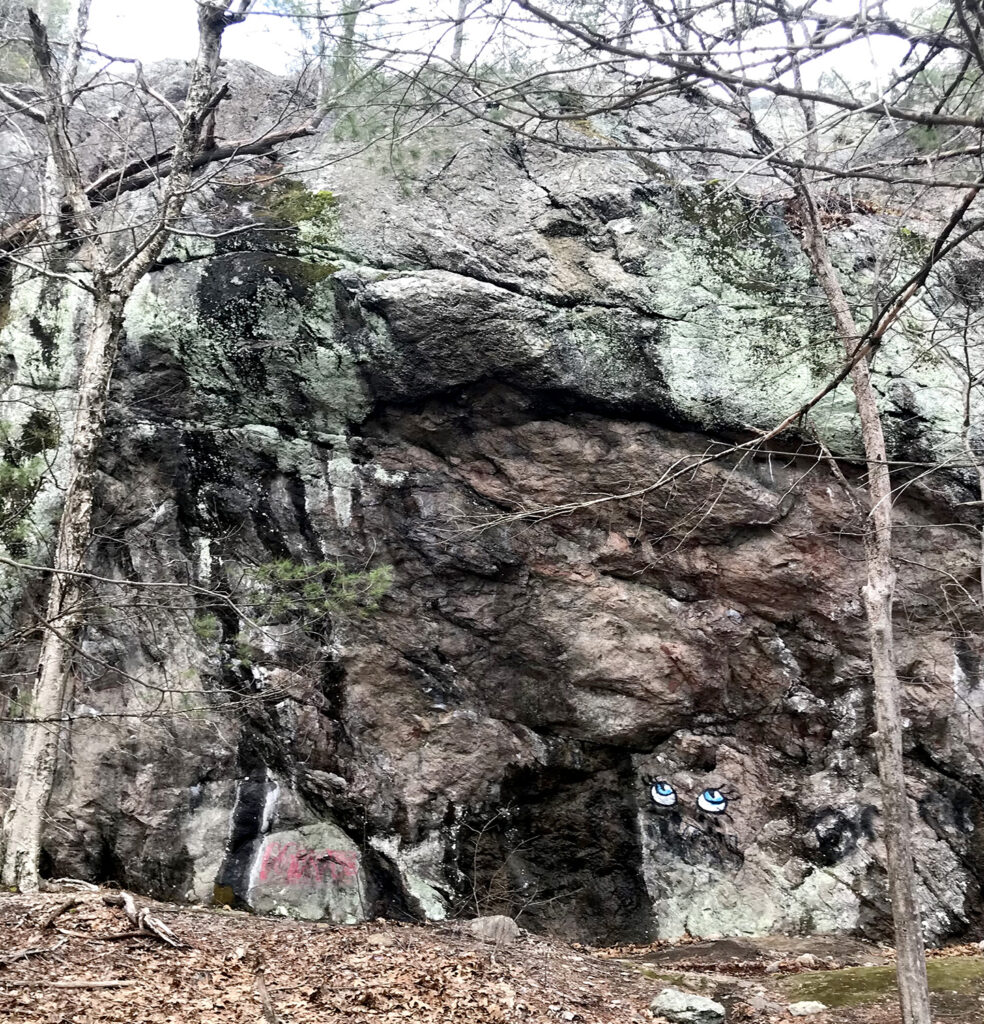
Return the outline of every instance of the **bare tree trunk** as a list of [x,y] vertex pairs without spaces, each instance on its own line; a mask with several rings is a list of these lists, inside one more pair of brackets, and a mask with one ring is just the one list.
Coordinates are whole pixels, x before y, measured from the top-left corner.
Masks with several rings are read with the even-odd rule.
[[[69,47],[64,57],[63,65],[58,75],[58,83],[63,103],[71,105],[71,92],[75,86],[83,40],[87,29],[91,0],[73,0],[68,18],[70,29]],[[61,205],[64,192],[62,177],[53,150],[49,149],[45,163],[45,170],[41,185],[40,202],[43,234],[48,242],[54,242],[60,233]],[[38,5],[38,16],[41,22],[47,25],[49,18],[48,4],[43,2]]]
[[336,92],[343,90],[353,80],[355,67],[355,33],[359,16],[363,8],[364,0],[346,0],[342,7],[341,18],[342,33],[336,48],[332,71],[333,85]]
[[632,37],[633,23],[635,19],[635,0],[623,0],[619,23],[619,32],[617,37],[617,41],[620,45],[627,46],[631,41]]
[[5,840],[0,882],[26,890],[37,890],[43,819],[54,783],[59,736],[72,690],[72,657],[81,620],[82,584],[73,574],[83,569],[90,540],[96,463],[103,436],[110,385],[123,326],[123,305],[140,279],[149,272],[168,239],[172,225],[181,212],[190,186],[195,155],[210,116],[223,93],[214,91],[224,28],[244,19],[254,0],[239,0],[237,12],[230,12],[234,0],[199,0],[199,49],[172,157],[172,168],[158,220],[129,254],[114,265],[102,239],[84,183],[68,127],[77,61],[85,31],[89,0],[75,0],[76,21],[63,76],[56,73],[57,64],[40,20],[32,16],[33,46],[45,91],[45,121],[51,157],[59,173],[61,188],[85,242],[80,259],[91,273],[94,301],[78,386],[79,394],[69,458],[68,485],[60,521],[39,663],[13,800],[4,821]]
[[467,10],[468,0],[459,0],[458,9],[453,38],[452,61],[456,66],[461,62],[465,36],[464,27],[467,14]]
[[331,85],[327,54],[328,48],[329,35],[323,8],[322,0],[316,0],[315,7],[315,13],[317,29],[317,40],[315,54],[317,63],[318,87],[317,108],[321,109],[328,103],[331,91]]
[[39,883],[38,868],[43,820],[53,786],[63,716],[73,690],[72,667],[73,639],[81,622],[83,591],[79,578],[68,574],[83,570],[91,535],[93,480],[106,412],[108,392],[122,320],[122,303],[110,292],[97,297],[79,383],[79,395],[70,458],[70,475],[57,541],[33,699],[27,716],[38,721],[27,726],[14,795],[4,824],[7,837],[0,877],[5,885],[17,886],[21,891],[37,890]]
[[[911,843],[911,820],[905,782],[902,740],[903,731],[900,686],[896,671],[893,631],[893,607],[896,576],[892,556],[893,524],[891,482],[883,429],[866,358],[855,361],[851,376],[866,457],[870,509],[865,531],[866,584],[863,590],[871,649],[876,731],[874,743],[881,784],[883,807],[883,829],[895,933],[897,980],[904,1024],[932,1024],[921,918],[916,898],[916,881]],[[824,292],[849,359],[853,358],[861,337],[830,258],[818,213],[807,185],[799,183],[804,225],[803,247]]]

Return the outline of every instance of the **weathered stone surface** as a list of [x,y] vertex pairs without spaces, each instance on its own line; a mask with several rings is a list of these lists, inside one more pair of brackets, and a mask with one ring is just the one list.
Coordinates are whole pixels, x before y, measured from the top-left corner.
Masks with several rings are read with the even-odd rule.
[[653,1000],[650,1008],[657,1015],[677,1024],[720,1024],[725,1018],[725,1007],[710,998],[672,988],[664,988]]
[[508,945],[515,941],[520,935],[520,929],[513,919],[504,915],[493,915],[478,918],[465,922],[462,926],[462,931],[483,942],[499,945]]
[[817,1001],[801,1001],[799,1002],[791,1003],[788,1007],[789,1014],[794,1017],[800,1017],[811,1016],[824,1011],[827,1009],[826,1005]]
[[246,902],[258,912],[278,913],[310,919],[326,918],[337,923],[354,923],[363,919],[366,896],[358,847],[344,832],[327,821],[295,830],[268,834],[258,841],[252,854]]
[[[340,144],[325,136],[279,154],[286,174],[339,195],[338,227],[278,221],[268,161],[240,162],[242,186],[199,196],[194,223],[217,232],[259,220],[283,229],[177,244],[133,297],[101,468],[95,570],[105,580],[168,583],[168,590],[95,584],[70,732],[45,844],[48,871],[124,883],[169,898],[208,900],[343,921],[381,914],[435,919],[472,910],[522,915],[522,924],[598,941],[704,934],[837,931],[885,936],[888,916],[863,617],[859,525],[841,483],[800,436],[757,454],[694,467],[711,448],[780,419],[824,381],[839,357],[781,210],[699,189],[677,163],[662,177],[625,156],[562,154],[470,127],[434,131],[411,181],[393,181],[362,158],[332,163]],[[900,469],[898,638],[907,717],[906,750],[927,933],[937,938],[981,927],[984,817],[978,776],[984,741],[979,614],[970,599],[978,573],[974,483],[960,470],[924,479]],[[43,472],[62,474],[77,337],[87,312],[77,290],[17,282],[1,333],[9,449],[38,470],[39,491],[0,526],[4,552],[26,562],[45,560],[60,493]],[[900,332],[875,363],[893,446],[906,459],[952,452],[962,421],[947,368]],[[288,612],[258,624],[239,607],[257,597],[256,567],[324,563],[392,567],[393,587],[369,615],[333,613],[313,631]],[[0,654],[0,730],[0,777],[7,786],[16,764],[30,645]],[[35,573],[2,576],[4,631],[24,627],[42,590]],[[853,451],[856,423],[840,390],[819,408],[815,426],[834,449]],[[832,238],[840,259],[886,242],[878,218],[858,216]],[[509,521],[509,513],[630,492],[635,496],[535,522]],[[706,788],[727,799],[727,814],[710,815],[696,803]],[[236,108],[228,134],[244,132],[265,115]],[[247,95],[280,87],[244,71]],[[864,296],[871,278],[860,257],[853,285]],[[655,781],[672,788],[674,803],[653,801]],[[651,130],[679,131],[673,116]]]

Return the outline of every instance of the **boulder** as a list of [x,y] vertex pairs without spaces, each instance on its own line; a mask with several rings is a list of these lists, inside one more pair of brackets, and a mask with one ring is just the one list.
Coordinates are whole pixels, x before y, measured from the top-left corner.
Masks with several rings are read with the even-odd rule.
[[520,937],[520,930],[514,920],[504,915],[493,915],[476,918],[462,925],[462,930],[472,937],[481,941],[498,945],[508,945]]
[[791,1016],[798,1017],[802,1017],[814,1015],[822,1012],[827,1009],[826,1005],[818,1001],[799,1001],[789,1005],[788,1010]]
[[677,1024],[718,1024],[725,1019],[725,1007],[710,998],[672,988],[665,988],[653,1000],[650,1007],[655,1014]]

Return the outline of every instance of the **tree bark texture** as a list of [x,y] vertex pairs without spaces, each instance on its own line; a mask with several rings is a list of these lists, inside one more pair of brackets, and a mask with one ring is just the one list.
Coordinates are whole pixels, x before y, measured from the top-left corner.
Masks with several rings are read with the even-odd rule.
[[[124,303],[160,255],[189,192],[196,153],[210,114],[224,93],[215,90],[224,28],[244,19],[253,0],[239,0],[238,10],[232,13],[233,0],[202,0],[199,6],[199,48],[171,159],[171,172],[157,221],[126,257],[114,263],[100,235],[92,202],[87,194],[69,129],[75,69],[70,65],[60,73],[42,23],[32,15],[33,48],[45,90],[45,121],[51,158],[58,171],[62,194],[84,239],[78,259],[90,273],[94,307],[86,333],[67,471],[68,483],[58,531],[40,653],[13,799],[4,821],[4,845],[0,882],[27,891],[38,889],[42,829],[55,778],[59,741],[73,689],[72,663],[83,612],[84,579],[74,574],[84,571],[91,533],[95,472],[104,431],[109,391],[122,332]],[[89,0],[77,0],[74,8],[79,18],[72,38],[84,35]]]
[[[869,516],[865,526],[866,583],[863,590],[871,650],[875,725],[874,747],[880,776],[883,806],[883,835],[895,933],[897,979],[904,1024],[932,1024],[921,917],[916,897],[916,880],[911,842],[911,818],[905,783],[902,737],[903,733],[900,684],[896,672],[893,630],[893,610],[896,575],[892,557],[893,525],[892,487],[882,424],[866,358],[856,360],[850,374],[860,421],[868,475]],[[849,360],[862,340],[829,255],[820,218],[807,185],[799,185],[804,226],[803,247],[825,295]]]
[[74,639],[81,621],[84,596],[83,582],[72,574],[83,570],[90,540],[93,499],[93,477],[106,414],[109,384],[116,355],[122,319],[122,302],[112,292],[97,297],[86,344],[71,448],[69,477],[63,513],[60,520],[33,697],[27,711],[28,718],[13,799],[5,821],[6,841],[1,876],[3,883],[27,891],[39,888],[38,866],[43,822],[53,785],[65,709],[71,700]]
[[341,34],[336,47],[332,70],[333,86],[336,92],[343,90],[353,79],[355,70],[355,35],[357,23],[364,5],[364,0],[346,0],[341,9]]
[[467,15],[467,8],[468,0],[459,0],[457,14],[453,36],[452,55],[452,62],[456,65],[460,64],[462,58],[465,36],[465,23]]

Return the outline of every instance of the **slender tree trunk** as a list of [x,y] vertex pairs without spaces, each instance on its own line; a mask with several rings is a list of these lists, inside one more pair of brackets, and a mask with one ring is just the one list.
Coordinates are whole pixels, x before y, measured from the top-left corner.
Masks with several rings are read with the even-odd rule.
[[[893,608],[896,577],[892,556],[893,523],[891,482],[881,418],[866,359],[856,361],[851,376],[866,457],[870,511],[865,528],[866,582],[863,591],[871,649],[876,731],[874,742],[883,799],[883,833],[895,932],[897,980],[904,1024],[932,1024],[920,912],[916,898],[916,881],[911,843],[911,819],[905,783],[902,737],[903,731],[900,686],[896,671],[893,631]],[[807,185],[799,184],[804,224],[803,246],[826,297],[849,358],[853,358],[861,337],[829,256],[820,219]]]
[[78,401],[70,449],[67,489],[57,537],[47,611],[36,677],[13,799],[4,821],[4,846],[0,882],[26,890],[38,889],[42,827],[55,776],[60,733],[73,687],[72,660],[81,620],[83,590],[79,577],[71,575],[84,569],[91,533],[96,463],[104,431],[110,386],[123,325],[124,304],[138,282],[150,271],[170,236],[170,228],[181,212],[189,190],[197,148],[222,92],[215,91],[223,31],[245,18],[254,0],[238,0],[238,10],[232,12],[233,0],[199,0],[199,48],[172,156],[172,169],[157,222],[123,261],[108,253],[86,190],[69,128],[69,114],[74,98],[74,75],[88,14],[89,0],[75,0],[77,22],[61,76],[42,23],[32,16],[33,48],[45,90],[45,122],[51,156],[78,229],[85,240],[79,258],[90,272],[93,307],[78,384]]
[[317,106],[319,110],[329,102],[331,91],[331,76],[329,72],[328,55],[329,34],[323,8],[322,0],[316,0],[314,11],[316,19],[317,37],[315,55],[317,64],[318,86]]
[[464,29],[467,13],[468,0],[459,0],[457,15],[453,37],[452,62],[457,65],[461,62],[465,37],[465,33]]
[[33,698],[27,716],[34,721],[27,729],[13,799],[5,821],[7,840],[0,877],[5,885],[17,886],[21,891],[37,890],[39,883],[38,867],[43,820],[53,784],[63,717],[73,689],[72,665],[73,643],[81,620],[84,592],[79,578],[68,574],[83,570],[90,539],[96,459],[105,421],[109,385],[115,360],[122,317],[122,303],[108,290],[96,298],[79,384],[79,396],[70,456],[70,475],[58,535]]
[[623,0],[621,12],[619,20],[619,33],[617,37],[617,42],[623,46],[631,44],[633,24],[635,18],[635,0]]
[[342,33],[336,48],[332,70],[333,85],[336,92],[344,89],[353,79],[355,68],[355,35],[358,19],[363,7],[364,0],[346,0],[342,7],[341,20]]
[[[50,69],[51,81],[44,84],[53,88],[57,85],[63,105],[71,105],[71,93],[75,87],[84,38],[87,28],[92,0],[73,0],[67,22],[70,29],[69,43],[55,82],[55,68]],[[40,196],[43,232],[47,241],[54,243],[60,232],[61,208],[64,191],[64,182],[54,150],[50,148],[46,158]],[[42,0],[37,9],[38,16],[43,24],[48,25],[50,18],[49,5]]]

